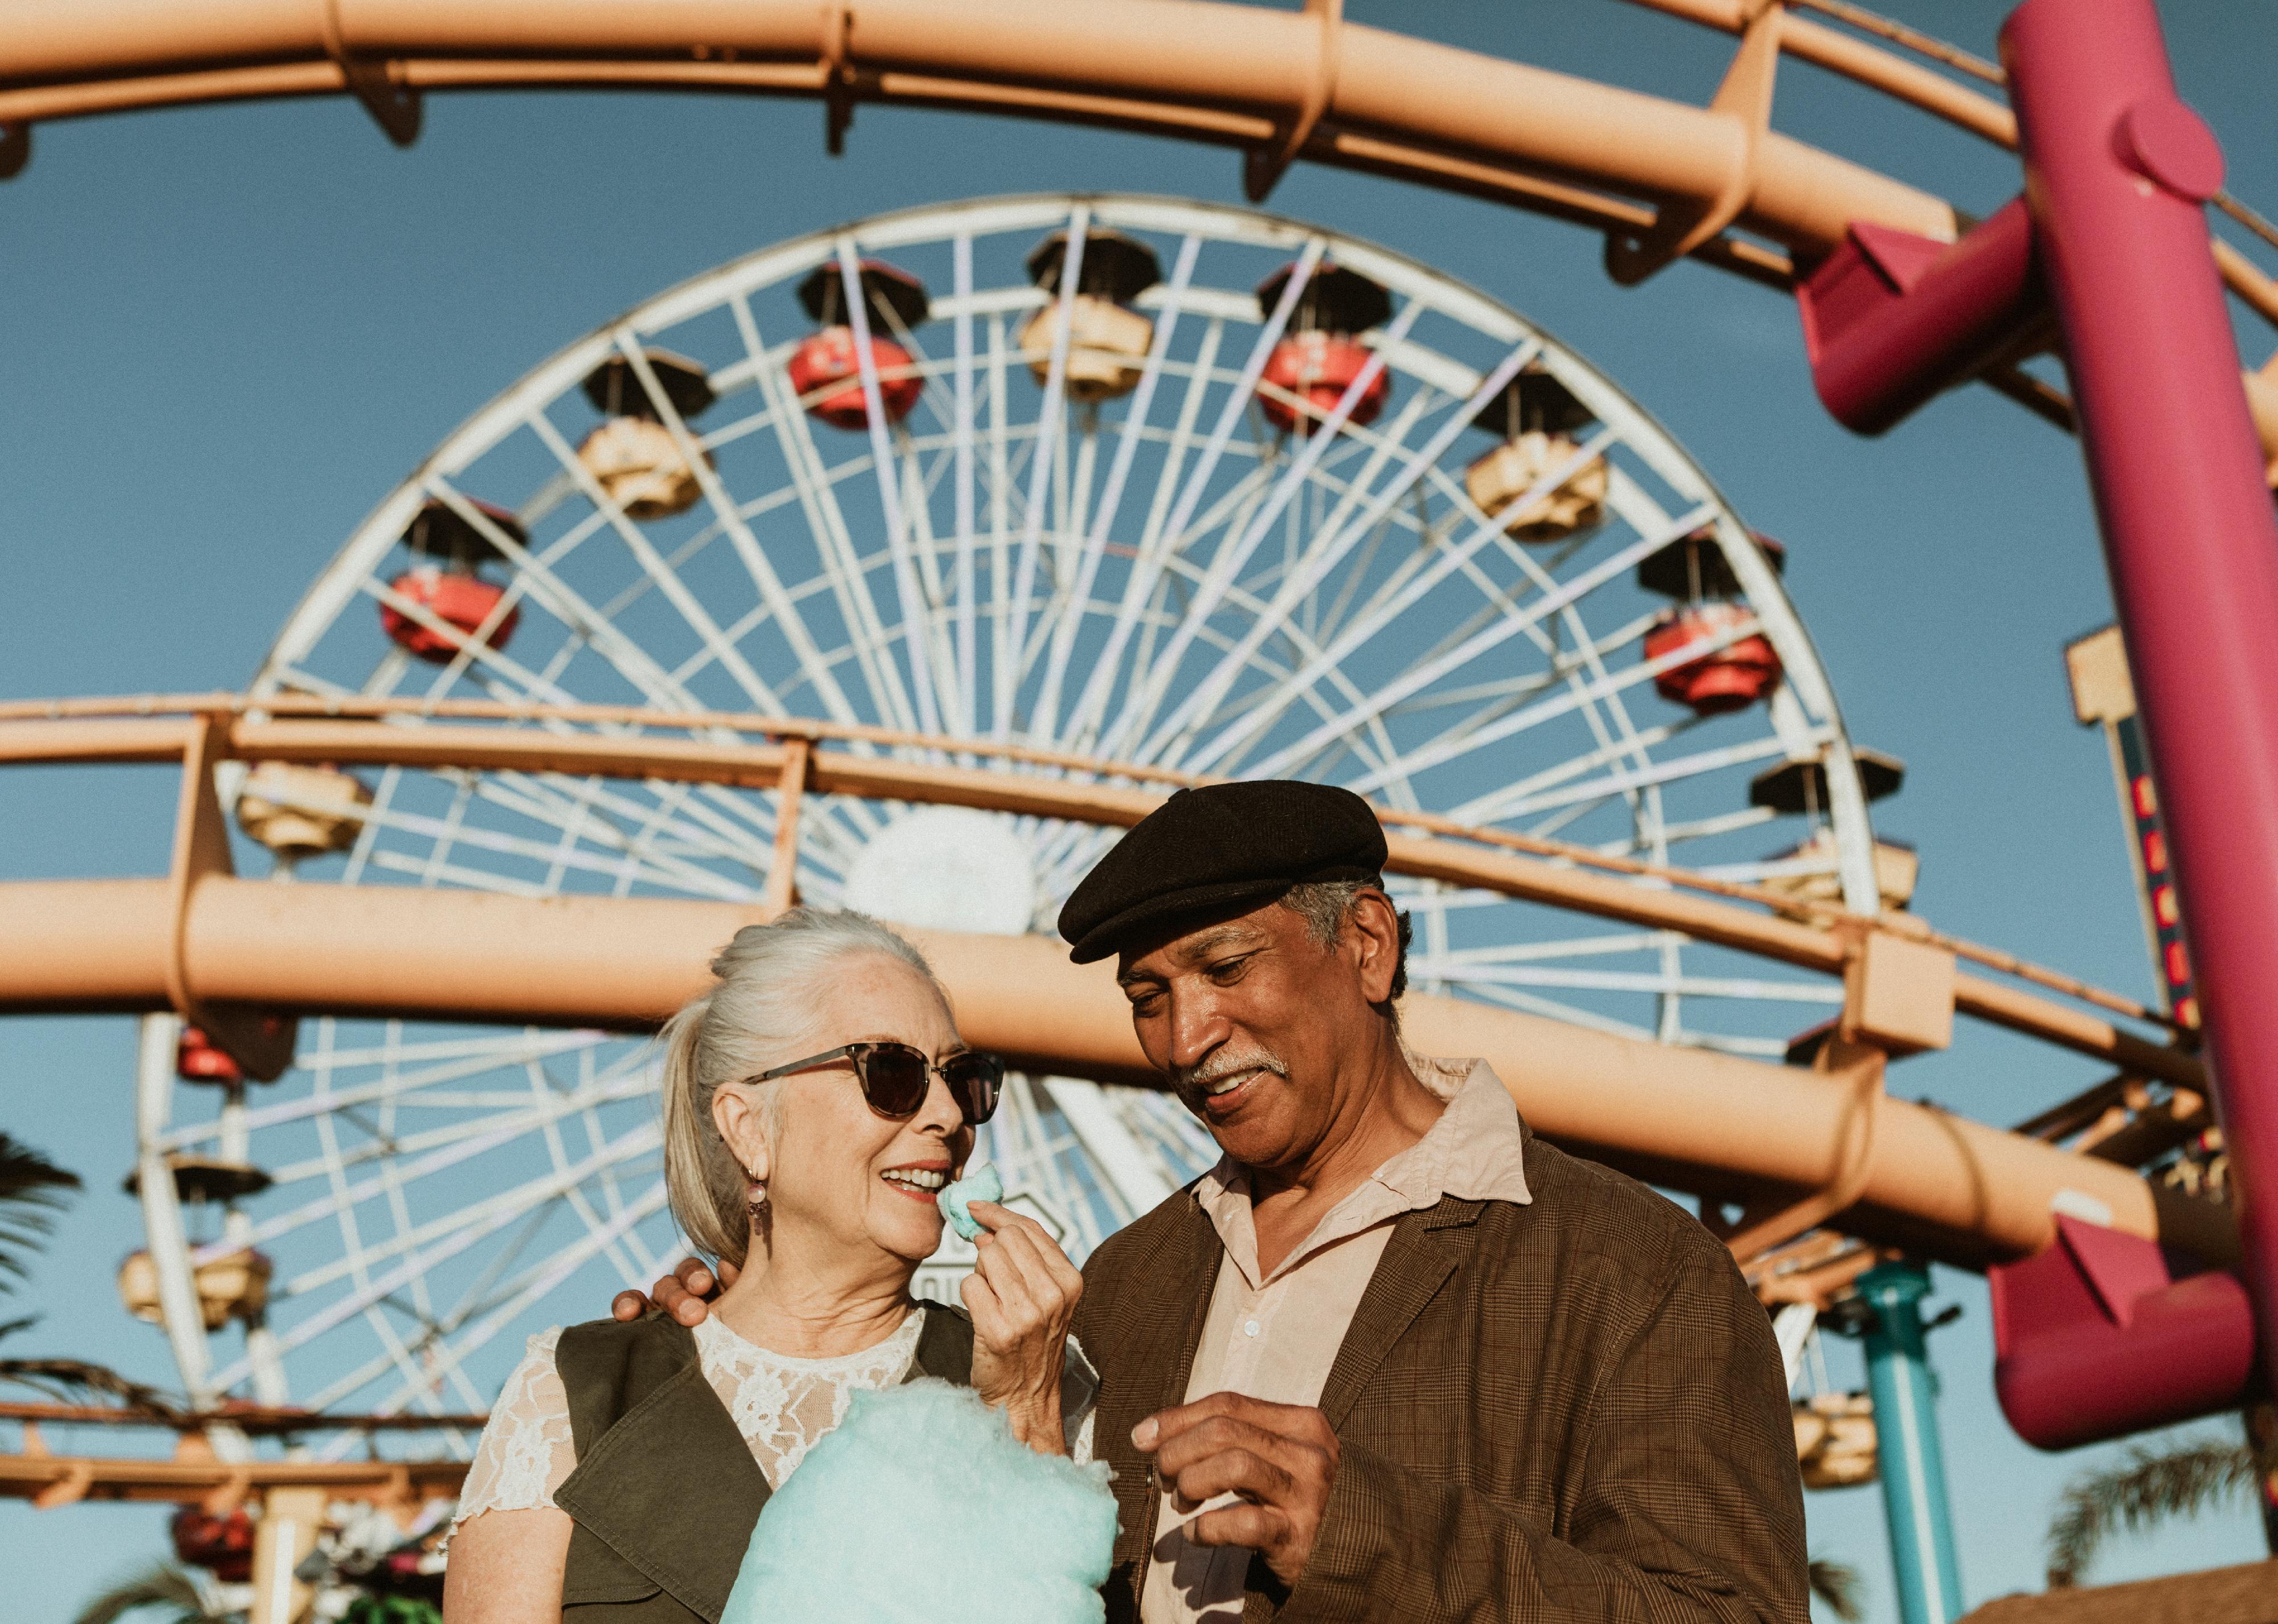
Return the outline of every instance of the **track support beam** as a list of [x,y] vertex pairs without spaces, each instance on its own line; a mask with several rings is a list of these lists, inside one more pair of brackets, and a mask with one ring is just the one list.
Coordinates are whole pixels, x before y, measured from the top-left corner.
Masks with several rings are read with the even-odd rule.
[[1877,1436],[1878,1467],[1902,1624],[1948,1624],[1962,1613],[1962,1595],[1936,1406],[1937,1389],[1929,1358],[1922,1301],[1931,1289],[1928,1268],[1918,1261],[1905,1260],[1880,1265],[1860,1278],[1859,1291],[1871,1315],[1862,1329]]

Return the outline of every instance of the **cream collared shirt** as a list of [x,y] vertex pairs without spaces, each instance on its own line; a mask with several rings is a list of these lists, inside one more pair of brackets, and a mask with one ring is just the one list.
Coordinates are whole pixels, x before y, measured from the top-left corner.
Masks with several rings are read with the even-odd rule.
[[[1444,1197],[1529,1203],[1518,1117],[1510,1095],[1483,1061],[1433,1059],[1410,1053],[1406,1058],[1418,1078],[1447,1106],[1419,1142],[1388,1161],[1326,1215],[1269,1276],[1261,1277],[1247,1172],[1225,1158],[1196,1186],[1196,1197],[1219,1235],[1225,1251],[1184,1397],[1189,1403],[1222,1390],[1296,1406],[1317,1405],[1349,1326],[1400,1215],[1435,1206]],[[1242,1608],[1250,1550],[1192,1544],[1183,1536],[1188,1521],[1162,1498],[1142,1601],[1142,1624],[1236,1624]]]

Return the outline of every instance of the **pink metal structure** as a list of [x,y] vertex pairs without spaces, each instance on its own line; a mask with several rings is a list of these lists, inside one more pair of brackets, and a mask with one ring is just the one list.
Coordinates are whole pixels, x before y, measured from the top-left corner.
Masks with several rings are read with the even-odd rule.
[[[2026,194],[1951,246],[1862,226],[1804,287],[1799,303],[1819,395],[1838,419],[1863,433],[1881,433],[1945,387],[2033,338],[2050,305],[2061,329],[2078,424],[2204,992],[2207,1046],[2228,1153],[2265,1373],[2278,1375],[2278,1004],[2269,922],[2278,915],[2278,670],[2267,632],[2278,620],[2278,528],[2202,210],[2221,189],[2223,161],[2213,135],[2177,97],[2152,0],[2027,0],[2001,35],[2027,177]],[[2172,1380],[2173,1337],[2129,1331],[2128,1306],[2106,1304],[2119,1335],[2090,1341],[2074,1358],[2004,1380],[2004,1408],[2028,1437],[2075,1443],[2175,1417],[2142,1387]],[[2035,1317],[2065,1319],[2071,1297],[2020,1284],[2009,1295],[2010,1341],[2031,1341]],[[2110,1389],[2083,1400],[2106,1424],[2049,1421],[2043,1410],[2082,1383]],[[2244,1372],[2228,1391],[2202,1393],[2192,1414],[2236,1399]]]
[[2221,187],[2221,157],[2213,135],[2177,98],[2152,0],[2028,0],[2003,29],[2040,261],[2064,329],[2083,444],[2204,992],[2207,1034],[2267,1372],[2278,1373],[2278,964],[2269,940],[2278,898],[2278,663],[2268,632],[2278,621],[2278,526],[2244,395],[2202,206]]
[[2234,1274],[2203,1269],[2151,1241],[2060,1214],[2059,1244],[2023,1261],[1989,1270],[1997,1352],[1994,1384],[2005,1415],[2022,1436],[2040,1449],[2064,1449],[2237,1406],[2251,1376],[2257,1350],[2248,1296]]
[[[1949,384],[2033,341],[2050,307],[2062,333],[2078,425],[2205,1000],[2206,1034],[2267,1374],[2278,1375],[2278,1011],[2270,923],[2278,909],[2278,675],[2267,629],[2278,622],[2278,527],[2202,209],[2221,188],[2222,156],[2212,133],[2177,97],[2152,0],[2027,0],[2001,35],[2027,179],[2026,194],[1951,246],[1861,225],[1804,287],[1799,303],[1820,396],[1838,419],[1863,433],[1881,433]],[[2090,1356],[2051,1381],[2066,1387],[2104,1372],[2114,1431],[2146,1424],[2121,1392],[2148,1374],[2113,1340],[2106,1362]],[[2057,1300],[2027,1291],[2011,1312],[2029,1319]]]

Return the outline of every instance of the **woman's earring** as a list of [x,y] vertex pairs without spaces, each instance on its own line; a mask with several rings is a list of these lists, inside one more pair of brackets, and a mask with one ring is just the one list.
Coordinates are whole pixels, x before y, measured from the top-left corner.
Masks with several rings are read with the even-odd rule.
[[765,1180],[753,1174],[749,1176],[746,1191],[747,1207],[752,1216],[756,1219],[761,1215],[768,1199]]

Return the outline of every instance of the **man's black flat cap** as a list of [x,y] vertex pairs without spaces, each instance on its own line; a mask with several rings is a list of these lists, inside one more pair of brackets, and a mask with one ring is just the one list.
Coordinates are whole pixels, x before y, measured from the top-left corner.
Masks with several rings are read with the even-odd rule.
[[1221,784],[1178,792],[1128,832],[1078,885],[1059,915],[1059,931],[1072,945],[1072,959],[1080,964],[1108,957],[1143,934],[1161,932],[1184,920],[1243,912],[1304,883],[1372,880],[1380,877],[1387,857],[1386,839],[1372,810],[1362,798],[1342,788],[1298,781],[1264,780]]

